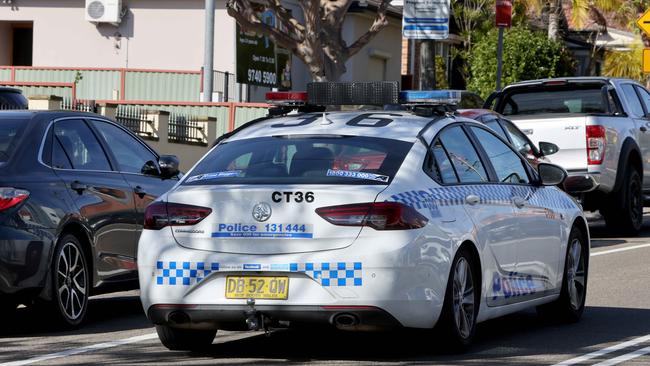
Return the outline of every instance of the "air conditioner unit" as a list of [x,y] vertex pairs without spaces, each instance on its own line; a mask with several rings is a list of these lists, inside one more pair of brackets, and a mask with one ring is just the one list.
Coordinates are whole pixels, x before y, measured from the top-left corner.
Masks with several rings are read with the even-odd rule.
[[119,24],[121,20],[122,6],[122,0],[86,0],[85,11],[85,20],[95,23],[111,23],[115,25]]

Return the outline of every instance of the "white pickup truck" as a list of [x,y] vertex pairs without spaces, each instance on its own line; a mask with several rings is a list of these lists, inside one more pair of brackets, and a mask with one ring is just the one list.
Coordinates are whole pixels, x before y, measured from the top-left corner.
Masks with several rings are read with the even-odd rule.
[[641,230],[645,192],[650,192],[650,93],[640,84],[632,80],[597,77],[577,77],[536,80],[512,84],[493,96],[485,103],[511,120],[536,144],[543,140],[559,145],[559,151],[550,157],[551,162],[564,167],[572,179],[585,181],[585,187],[581,197],[584,209],[591,211],[599,210],[604,217],[608,226],[622,233],[634,235]]

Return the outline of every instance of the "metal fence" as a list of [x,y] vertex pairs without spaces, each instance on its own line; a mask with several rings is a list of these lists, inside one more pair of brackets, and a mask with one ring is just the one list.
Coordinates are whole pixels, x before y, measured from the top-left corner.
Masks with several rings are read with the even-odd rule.
[[200,122],[196,117],[179,114],[171,112],[169,121],[168,140],[170,142],[189,144],[194,145],[207,146],[207,142],[205,138],[206,133],[204,123]]
[[13,104],[4,104],[0,103],[0,110],[18,110],[27,109]]
[[147,111],[136,106],[125,105],[121,105],[117,107],[116,121],[144,139],[153,140],[159,140],[153,133],[153,121],[147,118]]
[[65,110],[85,111],[86,112],[97,113],[97,103],[93,100],[79,100],[81,99],[73,100],[70,98],[64,98],[61,104],[61,108]]

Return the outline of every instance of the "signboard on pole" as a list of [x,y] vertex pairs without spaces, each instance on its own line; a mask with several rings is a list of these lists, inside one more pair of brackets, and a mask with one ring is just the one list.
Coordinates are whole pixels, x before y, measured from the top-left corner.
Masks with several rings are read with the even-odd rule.
[[[257,34],[253,32],[244,32],[237,23],[236,30],[236,36],[237,82],[253,85],[276,88],[291,88],[291,79],[290,75],[291,65],[291,56],[287,57],[287,52],[281,48],[277,47],[273,41],[267,36]],[[272,11],[267,10],[265,11],[261,5],[255,4],[261,19],[268,25],[276,26],[275,15]]]
[[[650,10],[647,10],[641,17],[637,19],[637,24],[640,29],[648,36],[650,36]],[[643,73],[650,74],[650,49],[646,48],[643,51],[643,61],[642,59],[643,67]]]
[[496,0],[496,27],[503,27],[510,28],[512,23],[512,0]]
[[411,39],[429,39],[436,40],[447,39],[449,35],[450,0],[404,0],[403,16],[402,33],[404,38]]

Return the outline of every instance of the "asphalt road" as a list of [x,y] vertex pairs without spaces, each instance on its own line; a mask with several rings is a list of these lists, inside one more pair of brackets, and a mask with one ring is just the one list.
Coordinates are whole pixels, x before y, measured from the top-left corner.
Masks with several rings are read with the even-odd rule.
[[47,364],[83,365],[122,364],[176,365],[181,364],[277,364],[289,362],[342,365],[355,364],[399,365],[407,364],[492,365],[550,365],[560,363],[582,365],[650,365],[650,229],[650,215],[646,215],[646,224],[642,236],[634,238],[611,237],[600,223],[592,223],[592,253],[586,312],[579,323],[570,325],[549,323],[537,317],[534,311],[526,311],[480,324],[474,346],[466,354],[456,355],[446,353],[435,338],[424,332],[362,333],[284,330],[269,334],[242,332],[220,332],[211,348],[204,353],[171,352],[162,346],[144,315],[136,292],[121,293],[92,298],[90,305],[90,318],[81,330],[61,332],[47,325],[47,319],[27,308],[19,308],[16,315],[0,320],[0,365]]

